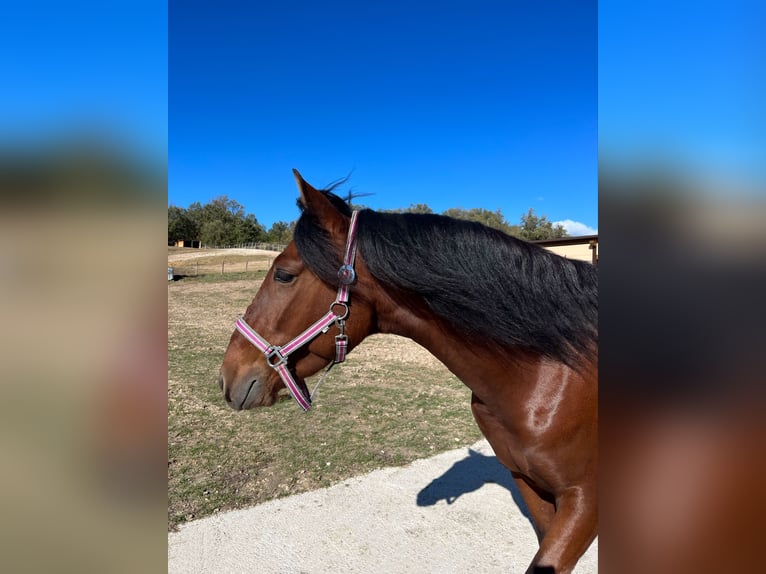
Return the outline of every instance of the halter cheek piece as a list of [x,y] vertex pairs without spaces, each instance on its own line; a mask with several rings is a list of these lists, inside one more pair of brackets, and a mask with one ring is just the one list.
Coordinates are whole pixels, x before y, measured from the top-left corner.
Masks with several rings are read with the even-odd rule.
[[[282,346],[271,345],[245,322],[241,315],[236,322],[236,329],[259,350],[263,353],[269,366],[276,370],[287,388],[303,410],[308,411],[311,407],[311,402],[324,378],[334,365],[345,361],[348,348],[348,338],[345,334],[345,325],[349,312],[350,288],[356,278],[354,267],[356,248],[357,211],[353,211],[349,227],[343,263],[338,272],[339,286],[336,300],[332,302],[327,313],[294,339]],[[335,338],[335,359],[328,366],[311,394],[307,396],[295,381],[287,366],[287,362],[289,355],[310,342],[321,334],[326,333],[332,324],[336,324],[341,332]]]

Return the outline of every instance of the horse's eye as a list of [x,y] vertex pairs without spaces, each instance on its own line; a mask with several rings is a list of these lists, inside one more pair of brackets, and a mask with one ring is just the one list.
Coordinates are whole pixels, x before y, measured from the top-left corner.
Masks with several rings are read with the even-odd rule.
[[283,283],[290,283],[295,277],[295,276],[282,269],[276,269],[274,275],[274,280]]

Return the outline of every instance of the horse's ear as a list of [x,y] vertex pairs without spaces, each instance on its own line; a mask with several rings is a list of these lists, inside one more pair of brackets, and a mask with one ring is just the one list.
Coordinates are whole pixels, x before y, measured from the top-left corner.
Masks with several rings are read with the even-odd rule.
[[343,229],[344,223],[344,219],[342,215],[324,194],[317,190],[304,180],[298,170],[293,169],[293,173],[300,192],[300,202],[305,210],[312,213],[328,228],[332,230],[339,230]]

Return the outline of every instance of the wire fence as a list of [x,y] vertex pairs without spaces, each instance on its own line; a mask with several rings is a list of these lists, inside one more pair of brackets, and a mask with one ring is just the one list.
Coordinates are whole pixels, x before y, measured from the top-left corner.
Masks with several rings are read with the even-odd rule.
[[271,266],[273,262],[273,258],[267,259],[260,258],[260,259],[240,261],[230,261],[222,260],[214,263],[189,260],[170,263],[168,266],[168,270],[169,279],[176,277],[210,275],[216,274],[237,273],[254,273],[261,272],[265,273]]
[[[187,276],[195,276],[232,273],[249,273],[266,272],[271,266],[277,255],[286,248],[286,244],[270,243],[243,243],[222,247],[215,247],[203,246],[199,248],[184,250],[184,258],[175,260],[168,263],[168,279]],[[272,252],[273,255],[255,253],[251,254],[233,250],[258,250]]]
[[233,249],[237,248],[244,249],[257,249],[271,251],[281,252],[286,248],[287,244],[285,243],[276,243],[254,242],[252,243],[247,243],[220,245],[212,245],[202,244],[200,248],[209,249]]

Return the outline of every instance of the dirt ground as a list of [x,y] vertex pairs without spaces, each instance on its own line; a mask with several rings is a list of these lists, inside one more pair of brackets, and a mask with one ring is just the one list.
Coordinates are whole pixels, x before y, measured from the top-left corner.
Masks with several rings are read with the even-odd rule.
[[168,264],[171,265],[175,263],[187,261],[199,258],[215,256],[238,255],[246,255],[256,257],[265,257],[274,258],[278,253],[274,251],[255,249],[242,248],[220,249],[193,249],[192,248],[168,252]]

